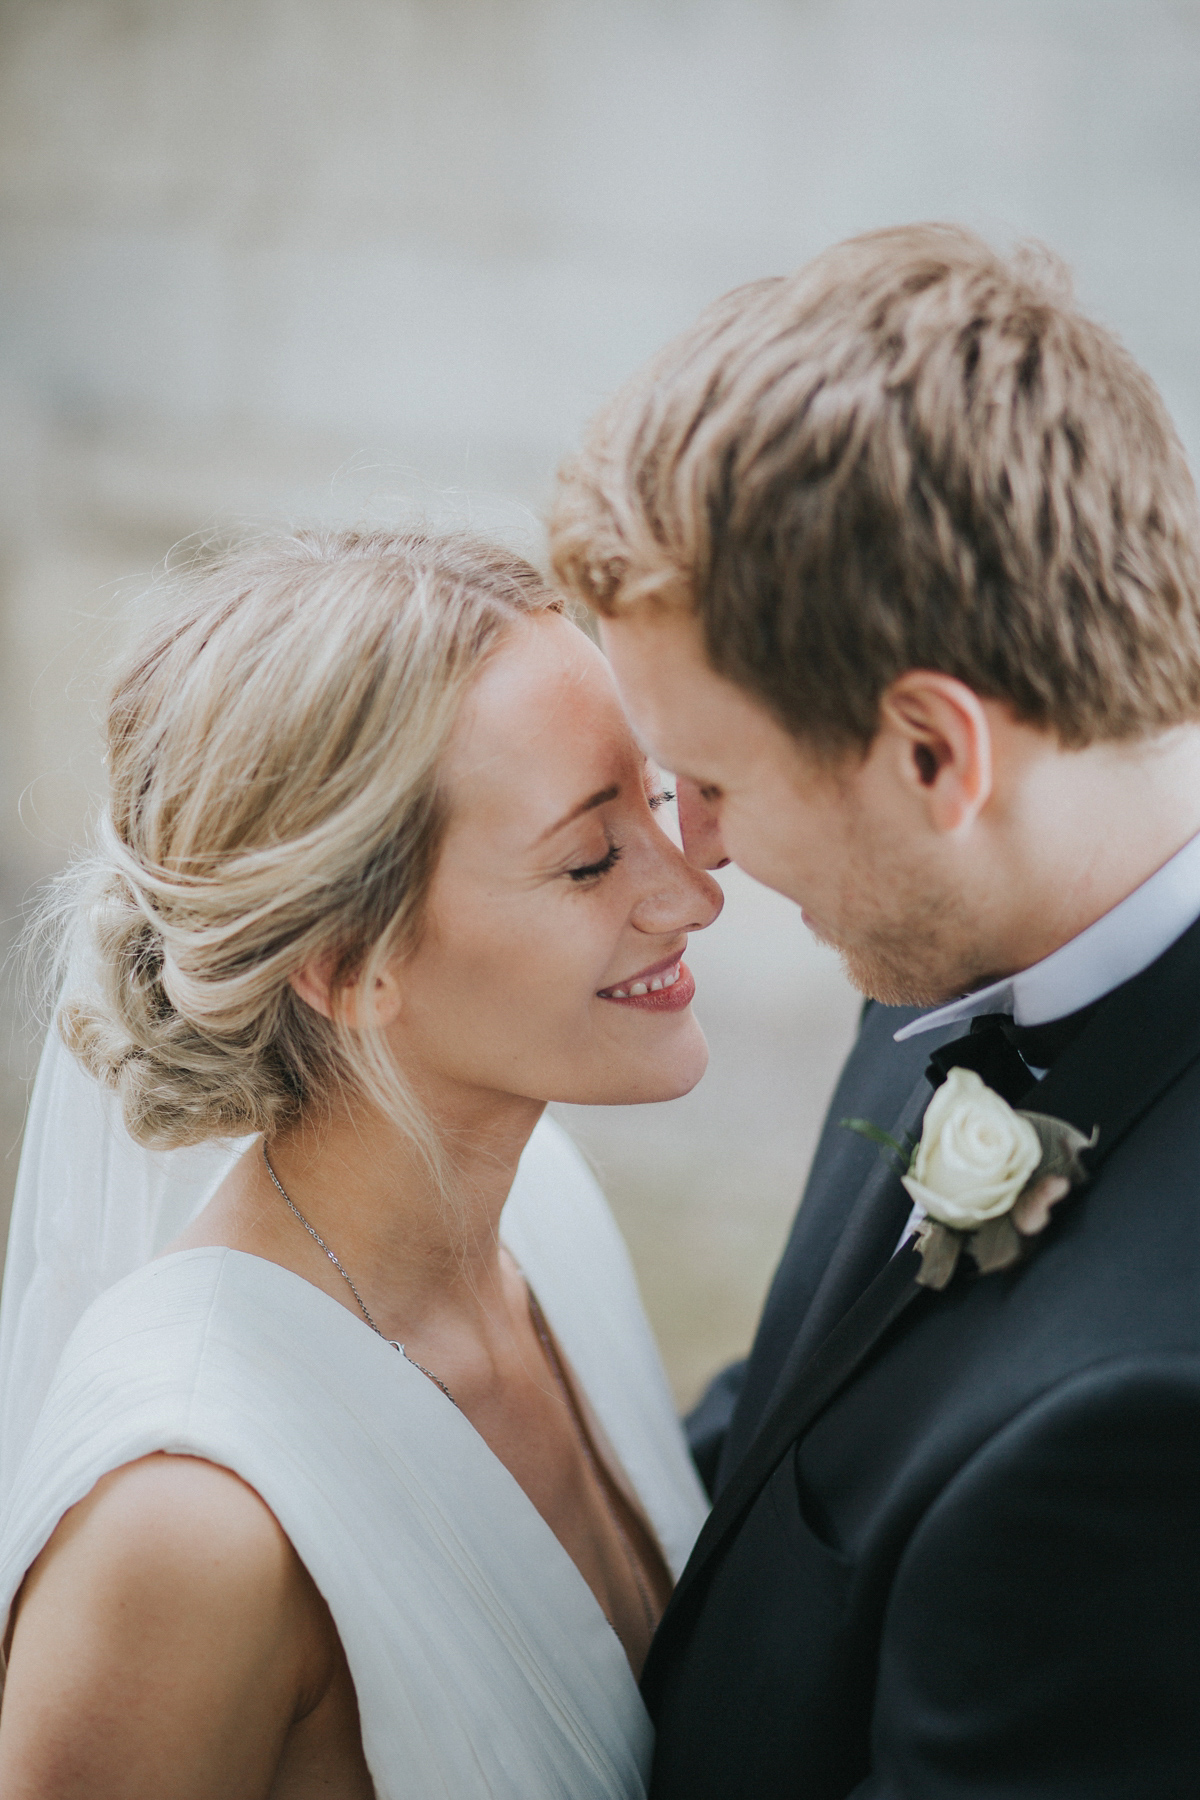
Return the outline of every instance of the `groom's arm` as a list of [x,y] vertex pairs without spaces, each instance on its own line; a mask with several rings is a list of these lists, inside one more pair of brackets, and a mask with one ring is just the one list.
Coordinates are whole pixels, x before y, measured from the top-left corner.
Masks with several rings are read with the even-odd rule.
[[689,1448],[703,1483],[711,1499],[713,1494],[716,1472],[726,1434],[744,1382],[748,1359],[742,1359],[728,1367],[715,1377],[696,1406],[684,1419],[684,1428]]
[[887,1606],[872,1736],[872,1775],[853,1790],[852,1800],[1064,1800],[1085,1793],[1093,1800],[1200,1793],[1200,1365],[1183,1352],[1132,1364],[1113,1362],[1074,1377],[1017,1418],[953,1478],[923,1520],[902,1558]]

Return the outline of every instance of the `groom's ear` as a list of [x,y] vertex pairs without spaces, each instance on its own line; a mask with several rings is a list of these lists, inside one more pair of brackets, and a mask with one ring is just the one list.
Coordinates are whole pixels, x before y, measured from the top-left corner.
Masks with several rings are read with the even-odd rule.
[[965,683],[935,671],[910,670],[893,682],[881,698],[880,725],[893,739],[900,779],[923,808],[935,830],[954,833],[974,822],[993,792],[993,734],[988,705]]

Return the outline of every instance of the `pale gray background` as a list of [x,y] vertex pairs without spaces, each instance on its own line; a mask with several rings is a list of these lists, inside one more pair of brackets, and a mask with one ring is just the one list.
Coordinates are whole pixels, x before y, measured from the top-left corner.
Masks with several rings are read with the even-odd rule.
[[[535,551],[553,469],[603,395],[705,302],[734,283],[793,266],[847,232],[916,217],[962,218],[1000,241],[1036,233],[1068,257],[1088,305],[1113,324],[1161,383],[1192,451],[1200,444],[1196,303],[1200,258],[1200,4],[1185,0],[231,0],[0,0],[0,880],[9,921],[32,884],[62,864],[99,789],[95,699],[124,609],[173,542],[231,518],[392,516],[412,504],[500,531]],[[733,879],[726,917],[693,954],[713,1068],[698,1092],[675,1107],[570,1117],[605,1176],[633,1246],[680,1397],[747,1339],[854,1016],[855,998],[782,901]],[[16,1142],[30,1046],[19,1028],[5,1031],[4,1150]]]

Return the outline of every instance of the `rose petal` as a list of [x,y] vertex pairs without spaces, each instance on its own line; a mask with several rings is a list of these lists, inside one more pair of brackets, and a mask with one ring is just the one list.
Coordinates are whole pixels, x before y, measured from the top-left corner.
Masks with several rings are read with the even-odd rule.
[[921,1139],[910,1174],[903,1179],[907,1190],[933,1218],[957,1230],[975,1227],[1007,1211],[1043,1158],[1038,1130],[981,1080],[976,1072],[954,1067],[933,1098],[924,1118]]
[[1018,1198],[1010,1216],[1015,1229],[1025,1237],[1039,1234],[1048,1224],[1052,1207],[1070,1192],[1072,1183],[1065,1175],[1048,1175],[1037,1181]]
[[920,1182],[913,1176],[904,1176],[902,1183],[909,1195],[932,1218],[956,1230],[970,1230],[992,1218],[1008,1212],[1023,1183],[1010,1180],[994,1186],[980,1185],[958,1196],[952,1196]]

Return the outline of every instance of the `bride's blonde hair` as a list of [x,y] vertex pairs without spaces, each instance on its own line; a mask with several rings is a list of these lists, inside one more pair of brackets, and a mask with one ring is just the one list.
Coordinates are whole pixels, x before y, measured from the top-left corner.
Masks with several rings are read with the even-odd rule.
[[354,978],[368,995],[380,968],[415,945],[447,815],[437,776],[462,700],[483,659],[518,619],[562,608],[531,565],[505,549],[463,536],[300,532],[229,552],[181,579],[172,603],[128,659],[111,696],[107,736],[110,795],[94,854],[68,876],[54,910],[66,922],[62,954],[69,971],[57,1020],[66,1043],[90,1073],[119,1094],[128,1130],[143,1145],[168,1148],[218,1136],[273,1131],[342,1086],[380,1105],[438,1162],[428,1126],[378,1033],[330,1021],[298,998],[288,978],[311,959],[326,958],[335,989]]

